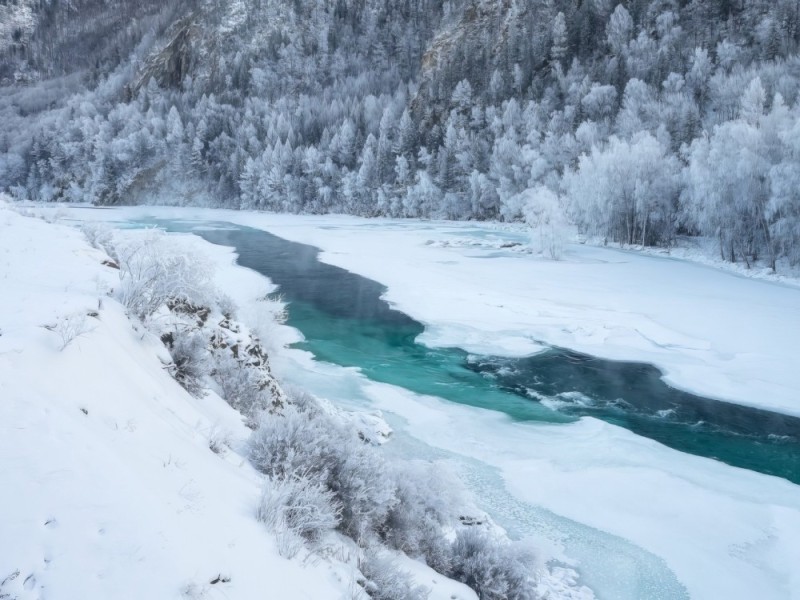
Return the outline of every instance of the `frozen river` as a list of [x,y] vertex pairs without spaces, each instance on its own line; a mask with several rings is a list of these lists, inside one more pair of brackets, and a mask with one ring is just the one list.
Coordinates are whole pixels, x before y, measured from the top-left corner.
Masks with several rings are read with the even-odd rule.
[[[774,345],[776,358],[790,339],[798,290],[718,273],[708,268],[590,248],[562,264],[535,264],[539,280],[508,280],[511,266],[518,265],[521,278],[536,260],[502,249],[516,234],[495,233],[469,224],[420,224],[383,224],[346,218],[287,217],[211,211],[179,212],[137,208],[126,216],[187,217],[250,223],[286,238],[311,242],[325,249],[318,262],[315,250],[251,230],[236,240],[238,228],[202,226],[204,238],[237,248],[240,263],[271,277],[290,304],[290,324],[304,333],[304,342],[274,358],[277,370],[287,379],[348,407],[382,411],[397,432],[387,451],[448,460],[456,464],[486,509],[514,535],[534,537],[548,554],[578,569],[582,581],[603,598],[795,598],[800,584],[795,566],[800,558],[800,488],[789,481],[796,478],[796,418],[702,398],[704,390],[725,398],[724,389],[735,386],[734,402],[794,412],[791,402],[796,376],[790,361],[765,360]],[[686,274],[727,281],[718,313],[684,314],[685,291],[675,287],[673,298],[661,297],[645,321],[638,299],[626,289],[613,293],[625,277],[638,278],[647,264],[650,281],[635,285],[655,295]],[[620,279],[609,286],[597,279],[570,280],[576,302],[561,309],[549,298],[534,297],[533,288],[541,288],[544,297],[565,286],[564,272],[611,272]],[[735,387],[738,361],[769,364],[757,378]],[[707,311],[715,286],[689,291],[698,312]],[[666,368],[668,380],[701,393],[693,394],[668,387],[647,361]],[[549,343],[570,347],[533,355]],[[331,266],[330,262],[368,276],[382,284]],[[752,357],[737,354],[737,344],[750,346]],[[639,359],[642,363],[608,362],[607,358]],[[493,249],[485,245],[487,237],[500,238]],[[458,297],[447,306],[442,301],[447,293]],[[499,314],[512,314],[500,328]],[[483,321],[475,304],[485,306]],[[728,332],[718,323],[728,319]]]

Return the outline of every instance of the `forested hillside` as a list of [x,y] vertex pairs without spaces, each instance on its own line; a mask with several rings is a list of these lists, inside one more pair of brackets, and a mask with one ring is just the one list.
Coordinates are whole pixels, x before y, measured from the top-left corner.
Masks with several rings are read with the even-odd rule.
[[582,232],[623,243],[670,246],[678,234],[700,234],[717,239],[721,256],[730,261],[800,264],[800,0],[454,0],[319,0],[268,0],[139,2],[85,0],[69,3],[8,0],[0,5],[0,116],[6,128],[0,135],[0,187],[22,198],[114,204],[148,202],[216,205],[282,211],[508,220],[524,218],[539,228],[573,222]]

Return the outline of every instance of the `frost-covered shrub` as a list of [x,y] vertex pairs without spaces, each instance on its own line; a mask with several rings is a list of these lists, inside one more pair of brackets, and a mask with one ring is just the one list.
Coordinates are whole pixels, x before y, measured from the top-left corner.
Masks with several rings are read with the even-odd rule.
[[280,295],[268,294],[258,299],[258,303],[250,312],[248,316],[248,324],[256,334],[268,351],[278,350],[280,346],[280,337],[277,333],[278,328],[288,320],[287,304]]
[[451,569],[445,574],[454,579],[464,583],[477,592],[480,600],[534,600],[538,597],[532,577],[534,565],[533,553],[526,547],[495,538],[478,529],[472,527],[459,531],[452,546]]
[[249,457],[252,464],[260,471],[268,476],[281,478],[295,472],[305,471],[309,474],[323,473],[331,461],[329,444],[324,441],[329,436],[325,429],[325,422],[321,419],[310,420],[290,406],[280,415],[263,416],[257,429],[250,438],[249,449]]
[[281,478],[272,478],[265,484],[256,517],[278,535],[282,554],[289,556],[296,554],[303,542],[314,545],[322,541],[324,536],[336,528],[339,523],[341,508],[334,495],[317,476],[303,473],[293,473]]
[[199,396],[203,394],[205,388],[203,380],[207,371],[208,358],[207,341],[204,335],[198,331],[182,332],[176,336],[168,348],[173,361],[173,376],[192,396]]
[[59,337],[60,343],[59,350],[63,350],[73,342],[77,338],[91,331],[91,327],[87,322],[87,317],[85,313],[81,312],[76,312],[72,314],[59,317],[55,323],[44,325],[44,328],[54,333]]
[[212,376],[219,386],[222,398],[250,420],[254,420],[260,412],[268,408],[272,400],[272,395],[265,387],[261,374],[254,368],[235,358],[229,351],[214,352]]
[[215,426],[208,432],[208,446],[211,451],[219,455],[225,453],[227,448],[230,448],[231,443],[230,438],[230,434],[228,431],[220,429]]
[[360,439],[352,428],[341,440],[344,444],[330,473],[329,483],[342,504],[342,531],[360,543],[376,534],[383,535],[386,529],[386,522],[389,512],[397,503],[395,482],[382,455],[375,447],[367,444]]
[[264,415],[250,442],[250,460],[257,469],[273,478],[281,478],[296,472],[303,472],[306,477],[322,481],[342,507],[340,530],[359,542],[383,532],[388,514],[397,501],[394,482],[382,457],[375,448],[362,442],[354,428],[346,426],[323,412],[301,412],[292,407],[287,407],[282,415]]
[[217,294],[216,304],[218,309],[226,319],[233,320],[236,316],[237,308],[236,304],[232,298],[226,294],[222,293]]
[[[294,498],[294,485],[311,490],[321,498],[318,503],[309,501],[304,495],[303,505],[315,519],[298,514],[312,523],[331,506],[337,515],[337,529],[364,547],[382,543],[425,561],[434,569],[473,588],[482,600],[532,600],[536,597],[533,579],[533,555],[525,548],[472,526],[458,529],[458,517],[465,506],[463,489],[454,477],[438,465],[410,462],[388,463],[379,449],[362,441],[355,426],[328,413],[310,395],[294,393],[291,397],[297,404],[288,404],[280,414],[263,414],[258,427],[249,440],[249,458],[255,467],[280,485],[265,495],[261,518],[280,529],[281,507],[295,506],[285,498]],[[413,599],[426,597],[393,569],[383,569],[370,557],[361,572],[371,580],[365,590],[372,598]],[[316,538],[310,534],[296,534],[299,526],[287,525],[285,529],[307,540]],[[284,535],[284,545],[294,553],[298,548]],[[451,542],[447,534],[456,525],[456,539]]]
[[396,561],[387,555],[368,549],[363,559],[359,561],[359,569],[366,579],[364,589],[369,597],[375,600],[426,600],[430,593],[429,589],[416,583],[411,575],[400,568]]
[[395,473],[397,502],[389,513],[384,540],[388,545],[411,556],[424,558],[426,563],[439,572],[444,573],[449,570],[452,556],[450,542],[444,534],[444,528],[456,523],[458,514],[464,503],[464,491],[462,485],[454,475],[440,465],[414,461],[399,463],[394,468]]
[[120,267],[120,282],[119,299],[133,315],[144,321],[169,301],[181,303],[191,306],[207,306],[213,303],[215,294],[211,280],[212,269],[206,261],[177,246],[160,231],[152,231],[116,246]]
[[110,257],[116,261],[118,260],[117,252],[115,247],[113,231],[110,226],[104,223],[96,223],[88,222],[81,225],[81,230],[84,235],[91,246],[104,252]]
[[289,386],[285,390],[290,404],[299,412],[306,413],[308,418],[313,418],[324,413],[319,401],[310,393],[303,389]]

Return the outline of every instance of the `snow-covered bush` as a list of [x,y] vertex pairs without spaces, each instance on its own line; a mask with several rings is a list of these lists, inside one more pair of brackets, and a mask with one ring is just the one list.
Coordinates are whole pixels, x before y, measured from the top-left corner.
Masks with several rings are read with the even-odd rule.
[[231,443],[230,434],[227,430],[221,429],[215,426],[209,431],[207,439],[209,449],[216,454],[224,454],[227,448],[230,448]]
[[56,322],[52,324],[44,325],[44,328],[54,333],[59,337],[60,343],[59,350],[63,350],[73,342],[76,338],[89,332],[93,328],[88,324],[86,315],[82,312],[76,312],[72,314],[59,317]]
[[341,506],[340,530],[360,543],[383,532],[389,512],[397,501],[394,483],[383,458],[374,447],[363,442],[355,429],[339,422],[322,412],[301,412],[290,406],[280,415],[264,415],[250,442],[250,460],[257,469],[273,478],[284,478],[296,472],[303,472],[307,478],[315,478],[326,486]]
[[308,418],[314,418],[324,412],[320,403],[317,398],[307,391],[301,388],[289,386],[285,390],[290,403],[298,412],[305,413]]
[[232,298],[226,294],[222,293],[217,293],[216,304],[218,309],[225,318],[231,320],[236,318],[237,306]]
[[262,417],[258,428],[249,439],[249,457],[252,464],[260,471],[268,476],[281,478],[293,473],[311,468],[313,472],[323,473],[331,460],[328,445],[325,441],[329,434],[325,430],[325,424],[322,419],[308,419],[291,406],[280,415]]
[[[509,543],[503,536],[491,535],[477,525],[460,525],[458,517],[466,507],[464,490],[456,478],[440,466],[417,462],[388,462],[380,449],[361,440],[355,425],[326,411],[308,394],[293,394],[291,403],[280,413],[263,415],[250,440],[249,457],[253,465],[270,479],[259,514],[261,519],[283,535],[282,544],[291,553],[300,549],[291,539],[317,540],[325,528],[335,527],[363,547],[370,548],[383,544],[425,561],[432,568],[473,588],[483,600],[530,600],[536,597],[532,576],[533,556],[525,547]],[[368,558],[362,571],[372,582],[366,589],[372,598],[423,598],[425,594],[391,569],[381,569],[382,559]],[[453,542],[448,535],[455,527],[457,534]],[[333,514],[337,515],[335,523],[329,518]]]
[[355,431],[351,429],[342,441],[346,442],[330,476],[330,484],[343,505],[342,522],[342,531],[360,543],[377,534],[383,534],[386,528],[386,520],[391,509],[397,502],[394,480],[388,470],[388,465],[378,450],[360,439]]
[[272,352],[280,349],[280,338],[277,334],[278,328],[288,320],[287,304],[279,294],[267,294],[260,298],[255,310],[251,311],[248,320],[248,325],[256,334],[268,351]]
[[282,477],[270,478],[265,484],[258,509],[257,518],[266,524],[279,538],[279,548],[284,556],[290,557],[296,554],[305,542],[313,546],[320,543],[326,534],[334,530],[339,523],[341,506],[318,476],[297,472]]
[[359,569],[366,579],[364,589],[369,597],[375,600],[426,600],[430,593],[429,589],[416,583],[411,575],[400,568],[396,561],[386,554],[377,551],[373,548],[368,548],[364,556],[359,562]]
[[104,223],[85,222],[81,227],[82,232],[91,246],[104,252],[115,261],[119,260],[117,254],[114,241],[114,236],[112,228]]
[[272,401],[272,396],[264,384],[262,374],[251,366],[236,358],[229,351],[218,351],[213,353],[213,367],[212,376],[219,386],[219,390],[223,399],[249,419],[254,420],[260,412],[267,409]]
[[215,295],[211,280],[212,269],[207,261],[175,245],[174,240],[168,240],[163,232],[152,231],[119,244],[116,248],[120,265],[120,281],[119,299],[134,316],[144,321],[169,301],[178,302],[191,306],[207,306],[213,303]]
[[532,553],[528,548],[496,538],[474,527],[460,530],[452,546],[452,568],[446,575],[464,583],[477,592],[480,600],[535,600],[537,596],[533,579],[534,558]]
[[198,331],[179,333],[168,346],[169,351],[173,361],[173,378],[193,396],[201,396],[205,389],[204,380],[207,370],[208,360],[207,339]]
[[464,503],[465,492],[461,483],[453,474],[438,464],[408,461],[394,465],[397,501],[389,513],[384,540],[388,545],[413,557],[422,557],[430,567],[444,574],[451,568],[451,544],[442,531],[454,523]]

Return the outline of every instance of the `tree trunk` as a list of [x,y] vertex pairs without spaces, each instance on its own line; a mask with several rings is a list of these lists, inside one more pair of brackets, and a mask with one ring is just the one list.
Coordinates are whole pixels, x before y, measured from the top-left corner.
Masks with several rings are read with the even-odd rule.
[[746,252],[740,250],[740,254],[742,258],[745,263],[747,269],[749,270],[751,267],[750,262],[748,259]]
[[647,227],[649,219],[649,217],[646,217],[642,228],[642,246],[644,249],[646,242],[646,237]]
[[769,261],[769,265],[773,273],[777,272],[776,271],[776,258],[768,225],[762,213],[760,220],[764,231],[767,248]]

